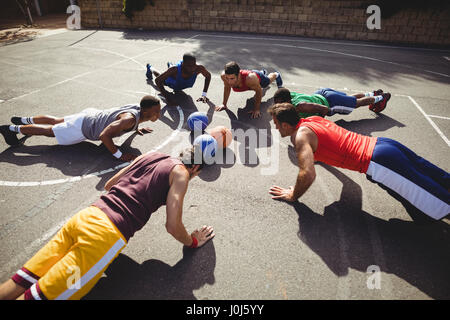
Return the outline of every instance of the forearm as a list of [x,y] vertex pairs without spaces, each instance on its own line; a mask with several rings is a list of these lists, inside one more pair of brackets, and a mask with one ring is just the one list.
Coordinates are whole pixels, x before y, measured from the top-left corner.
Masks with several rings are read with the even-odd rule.
[[316,114],[314,113],[320,114],[324,116],[328,113],[329,109],[328,107],[322,105],[311,103],[301,103],[296,106],[296,111],[299,112],[305,113],[309,113]]
[[312,174],[304,171],[302,171],[298,174],[296,183],[293,192],[293,200],[295,201],[301,197],[309,188],[311,186],[315,179],[315,175]]
[[99,138],[107,149],[112,153],[110,154],[115,154],[119,149],[114,143],[112,137],[106,134],[101,134]]
[[225,86],[224,89],[223,101],[223,105],[225,105],[226,106],[230,95],[231,89],[231,87]]
[[160,78],[162,77],[157,77],[155,80],[155,82],[159,90],[164,97],[167,97],[169,94],[169,92],[165,89],[164,84],[165,79]]
[[203,90],[203,92],[207,93],[206,92],[208,91],[211,79],[211,76],[207,77],[205,79]]
[[260,92],[256,92],[254,96],[254,110],[260,110],[260,108],[262,97],[262,93]]
[[180,222],[175,225],[175,226],[167,228],[168,232],[177,240],[187,246],[190,246],[192,243],[192,238],[190,234],[189,234],[184,226],[181,222]]

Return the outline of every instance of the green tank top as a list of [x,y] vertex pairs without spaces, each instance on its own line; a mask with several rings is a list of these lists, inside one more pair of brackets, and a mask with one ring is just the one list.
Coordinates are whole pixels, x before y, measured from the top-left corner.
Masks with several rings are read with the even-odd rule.
[[[328,102],[325,97],[322,96],[318,94],[308,95],[294,92],[290,92],[291,97],[291,101],[294,106],[302,102],[313,103],[323,105],[329,108],[329,106]],[[307,113],[299,112],[300,118],[304,118],[312,116],[319,115],[321,114],[315,113]]]

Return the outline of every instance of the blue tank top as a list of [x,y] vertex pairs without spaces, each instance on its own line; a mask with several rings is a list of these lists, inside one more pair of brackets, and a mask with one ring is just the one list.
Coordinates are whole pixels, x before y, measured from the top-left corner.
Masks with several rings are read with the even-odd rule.
[[167,78],[165,82],[165,84],[174,90],[178,91],[181,90],[192,87],[194,85],[197,75],[198,74],[195,74],[189,78],[185,80],[182,76],[182,72],[181,68],[182,64],[182,61],[181,61],[177,63],[177,75],[175,79],[171,77]]

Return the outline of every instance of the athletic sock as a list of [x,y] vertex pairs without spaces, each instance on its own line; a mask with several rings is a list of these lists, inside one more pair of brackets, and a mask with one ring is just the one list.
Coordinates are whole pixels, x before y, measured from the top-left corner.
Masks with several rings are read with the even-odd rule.
[[21,117],[21,120],[23,124],[34,124],[33,117]]
[[379,96],[374,96],[375,102],[373,103],[377,103],[383,100],[383,96],[381,95]]
[[10,131],[17,133],[21,133],[20,130],[20,126],[16,125],[10,125],[9,128]]
[[365,93],[365,97],[370,97],[374,96],[374,93],[372,92],[367,92],[369,93]]

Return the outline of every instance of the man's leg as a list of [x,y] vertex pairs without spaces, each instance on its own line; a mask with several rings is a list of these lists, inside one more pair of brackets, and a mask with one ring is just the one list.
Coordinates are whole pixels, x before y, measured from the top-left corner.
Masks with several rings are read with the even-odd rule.
[[338,91],[330,88],[326,88],[315,91],[314,94],[319,94],[326,98],[329,104],[330,110],[328,115],[339,114],[350,114],[357,106],[357,98],[354,96],[349,96],[343,92]]
[[276,81],[277,87],[280,88],[282,87],[283,83],[280,72],[276,71],[271,73],[267,76],[269,78],[270,82],[269,84],[273,82],[274,81]]
[[[26,298],[25,292],[31,293],[30,288],[38,283],[38,280],[56,263],[69,251],[73,244],[73,239],[70,234],[70,226],[71,220],[68,221],[48,243],[35,254],[31,259],[27,261],[23,267],[16,272],[13,277],[3,284],[0,288],[0,300],[7,299],[17,299]],[[32,292],[36,294],[38,289]]]
[[383,95],[383,90],[379,89],[372,92],[364,93],[359,93],[351,95],[357,99],[356,105],[355,109],[356,108],[363,106],[372,106],[372,107],[371,111],[373,108],[373,104],[377,102],[377,98],[374,97]]
[[39,124],[44,124],[53,125],[64,122],[64,118],[60,118],[52,116],[44,115],[38,115],[40,116],[28,117],[22,117],[14,116],[11,118],[11,122],[16,125]]
[[0,300],[14,300],[21,296],[27,289],[19,285],[11,279],[9,279],[1,285],[0,286]]
[[36,135],[51,137],[55,137],[53,130],[52,131],[53,126],[51,124],[50,126],[46,125],[19,125],[21,126],[16,126],[18,131],[17,132],[17,133],[21,133],[25,135],[31,136]]
[[402,144],[394,140],[386,138],[378,138],[367,173],[375,181],[384,185],[397,193],[427,215],[437,220],[441,219],[450,213],[450,194],[448,190],[450,182],[450,174],[419,156]]
[[24,270],[37,274],[29,283],[29,287],[20,298],[37,300],[42,299],[80,299],[96,284],[105,270],[126,245],[125,239],[107,216],[100,209],[91,206],[79,212],[71,218],[52,240],[46,245],[31,259],[25,265],[13,278],[17,282],[23,280],[16,276]]
[[355,109],[356,108],[363,106],[367,106],[375,103],[375,97],[367,97],[363,95],[364,96],[360,97],[359,98],[354,95],[357,99],[356,105]]

